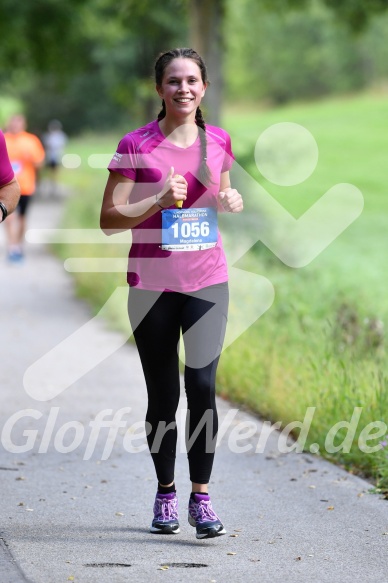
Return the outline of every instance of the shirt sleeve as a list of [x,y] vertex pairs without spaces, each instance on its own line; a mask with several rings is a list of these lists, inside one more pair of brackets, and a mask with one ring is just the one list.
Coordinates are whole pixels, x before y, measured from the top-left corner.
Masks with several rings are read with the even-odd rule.
[[128,133],[119,143],[117,150],[108,166],[108,170],[111,171],[117,172],[130,179],[136,182],[137,172],[137,157],[136,145]]
[[1,187],[11,182],[14,177],[14,173],[11,165],[9,159],[7,150],[4,135],[0,130],[0,187]]
[[231,143],[231,139],[228,133],[224,131],[225,145],[224,149],[225,153],[224,160],[221,172],[224,172],[229,171],[232,166],[235,159],[232,149]]

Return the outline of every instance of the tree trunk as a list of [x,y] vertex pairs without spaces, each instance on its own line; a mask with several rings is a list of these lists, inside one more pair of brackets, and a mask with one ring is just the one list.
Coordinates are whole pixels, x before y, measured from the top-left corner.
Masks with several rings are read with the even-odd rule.
[[203,101],[206,121],[213,125],[220,125],[220,111],[222,100],[223,87],[222,64],[223,49],[222,44],[222,28],[224,8],[224,0],[190,0],[189,23],[191,34],[190,40],[191,48],[195,49],[203,58],[207,67],[210,83]]

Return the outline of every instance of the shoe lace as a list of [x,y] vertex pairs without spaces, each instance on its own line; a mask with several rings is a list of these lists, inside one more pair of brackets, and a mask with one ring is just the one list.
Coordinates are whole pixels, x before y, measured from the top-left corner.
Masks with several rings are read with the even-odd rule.
[[157,498],[155,502],[155,508],[154,510],[155,518],[165,520],[178,519],[177,502],[177,498],[169,499],[163,499]]
[[211,501],[202,500],[197,504],[196,513],[196,520],[201,522],[218,520],[218,516],[215,513],[212,507]]

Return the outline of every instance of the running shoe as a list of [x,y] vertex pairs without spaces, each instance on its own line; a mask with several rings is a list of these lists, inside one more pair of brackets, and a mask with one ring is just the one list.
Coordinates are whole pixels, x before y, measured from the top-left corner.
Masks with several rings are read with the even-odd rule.
[[226,534],[226,531],[218,516],[214,512],[209,495],[196,493],[190,497],[188,511],[188,521],[191,526],[196,527],[196,539],[213,538]]
[[21,250],[12,250],[10,251],[9,252],[7,258],[9,263],[18,264],[22,262],[23,262],[24,256]]
[[164,534],[178,534],[180,531],[178,517],[178,500],[175,492],[166,494],[164,494],[157,492],[153,509],[154,513],[154,518],[151,525],[150,530],[151,533]]

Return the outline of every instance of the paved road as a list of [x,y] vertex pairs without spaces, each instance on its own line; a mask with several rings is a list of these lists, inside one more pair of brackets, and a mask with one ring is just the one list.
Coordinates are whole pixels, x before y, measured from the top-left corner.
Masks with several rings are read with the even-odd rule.
[[[294,583],[315,582],[388,582],[388,504],[369,492],[370,484],[313,455],[278,452],[278,433],[270,434],[264,453],[254,453],[262,426],[256,419],[239,410],[229,426],[217,452],[211,487],[215,507],[224,522],[229,534],[216,540],[197,541],[185,518],[190,485],[184,448],[179,446],[176,478],[181,511],[181,534],[170,538],[148,534],[156,482],[143,437],[135,438],[145,411],[145,387],[136,350],[97,318],[93,319],[87,304],[75,298],[72,280],[60,261],[54,258],[42,245],[29,245],[25,265],[9,267],[1,255],[0,287],[2,291],[0,384],[2,389],[0,471],[1,486],[0,561],[0,583],[61,583],[66,581],[107,583],[164,581]],[[48,200],[36,200],[31,213],[30,227],[54,227],[59,219],[60,203]],[[256,423],[258,434],[237,444],[253,446],[245,453],[232,453],[233,431],[241,422]],[[97,431],[94,421],[99,415],[109,422],[116,413],[117,436],[108,426]],[[112,354],[92,369],[90,358],[109,348]],[[218,401],[221,420],[234,413],[224,401]],[[51,360],[38,361],[60,343],[65,349],[51,353]],[[75,380],[67,390],[62,389],[69,378]],[[86,367],[91,369],[77,380],[77,374]],[[49,400],[37,400],[56,392],[60,393]],[[28,369],[27,380],[27,393],[22,380]],[[65,342],[72,334],[73,342]]]

